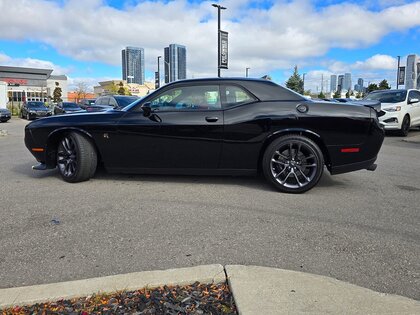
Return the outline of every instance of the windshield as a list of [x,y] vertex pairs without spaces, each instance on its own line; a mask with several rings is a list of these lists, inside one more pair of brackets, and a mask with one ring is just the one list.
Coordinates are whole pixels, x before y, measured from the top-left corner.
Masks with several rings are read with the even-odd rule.
[[63,103],[63,107],[66,108],[79,108],[79,106],[75,103]]
[[46,108],[43,102],[28,102],[27,105],[27,107],[32,108],[39,108],[46,109]]
[[138,100],[138,97],[117,97],[115,98],[120,108],[123,108],[128,105]]
[[375,92],[368,95],[363,99],[368,100],[374,100],[379,101],[382,103],[396,103],[405,101],[407,93],[407,91],[406,90],[403,90],[399,91],[391,91]]

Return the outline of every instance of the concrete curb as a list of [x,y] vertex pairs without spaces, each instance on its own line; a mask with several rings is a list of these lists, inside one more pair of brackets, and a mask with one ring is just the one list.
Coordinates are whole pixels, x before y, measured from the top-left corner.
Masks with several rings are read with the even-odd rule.
[[239,314],[243,315],[254,314],[276,315],[285,314],[387,314],[420,314],[420,302],[400,296],[380,293],[328,277],[300,272],[265,267],[233,265],[226,265],[225,269],[229,283]]
[[72,281],[14,288],[0,289],[0,309],[17,305],[28,305],[36,303],[58,300],[62,298],[67,299],[89,295],[95,293],[109,293],[122,290],[133,290],[145,288],[154,288],[165,285],[187,285],[198,281],[202,283],[220,283],[226,281],[224,269],[222,265],[218,264],[184,268],[141,272]]

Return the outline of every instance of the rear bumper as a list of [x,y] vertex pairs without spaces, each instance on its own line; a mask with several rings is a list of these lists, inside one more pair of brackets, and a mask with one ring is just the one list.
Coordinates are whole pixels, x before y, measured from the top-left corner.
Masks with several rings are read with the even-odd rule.
[[345,173],[359,170],[368,169],[372,170],[373,166],[377,158],[376,156],[372,159],[364,161],[348,164],[337,166],[332,166],[330,172],[333,175]]

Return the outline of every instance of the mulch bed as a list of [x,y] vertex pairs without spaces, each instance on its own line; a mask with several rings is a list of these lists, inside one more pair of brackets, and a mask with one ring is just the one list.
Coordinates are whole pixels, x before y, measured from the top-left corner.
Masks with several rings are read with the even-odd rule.
[[219,314],[237,314],[232,295],[227,284],[201,284],[197,282],[188,286],[174,286],[170,287],[166,286],[154,289],[144,289],[133,291],[124,291],[111,294],[101,294],[69,300],[61,300],[54,302],[34,304],[29,306],[15,307],[2,310],[3,315],[32,314],[36,315],[59,314],[79,315],[98,314],[124,314],[147,315],[152,314],[156,315],[165,314],[165,315],[198,314],[214,315]]

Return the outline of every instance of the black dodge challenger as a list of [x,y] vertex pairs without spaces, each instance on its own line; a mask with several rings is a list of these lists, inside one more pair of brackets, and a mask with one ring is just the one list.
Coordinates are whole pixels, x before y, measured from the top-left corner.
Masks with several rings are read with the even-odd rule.
[[25,145],[40,163],[34,169],[41,170],[57,167],[63,179],[68,182],[79,182],[88,180],[94,175],[98,163],[102,163],[108,172],[171,174],[250,175],[261,171],[270,183],[282,192],[299,193],[307,191],[316,185],[322,175],[325,165],[331,174],[338,174],[362,169],[375,170],[375,162],[384,138],[384,132],[378,121],[379,103],[348,103],[344,104],[311,101],[292,91],[266,80],[217,78],[178,81],[167,85],[122,109],[103,112],[84,113],[45,118],[29,123],[25,129]]

